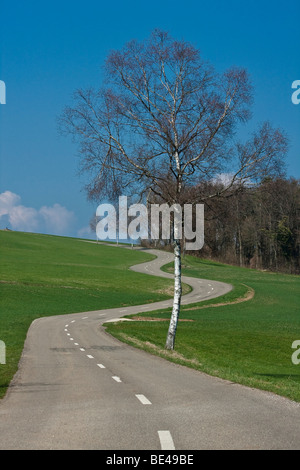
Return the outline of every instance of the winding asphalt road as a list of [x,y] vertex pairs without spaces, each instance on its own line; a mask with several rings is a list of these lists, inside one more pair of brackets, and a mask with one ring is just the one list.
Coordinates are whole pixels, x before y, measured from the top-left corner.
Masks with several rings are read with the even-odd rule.
[[[300,449],[300,405],[276,395],[234,384],[158,358],[124,344],[107,335],[101,325],[106,322],[130,313],[137,313],[171,305],[171,300],[141,306],[110,309],[37,319],[32,324],[29,329],[19,369],[5,397],[0,403],[0,449],[92,449],[115,450],[190,450],[213,449]],[[192,285],[193,291],[183,297],[183,303],[196,302],[201,299],[219,296],[232,288],[226,284],[190,278],[183,278],[184,282]],[[135,266],[136,271],[167,277],[171,276],[159,270],[160,266],[170,261],[173,257],[167,253],[151,250],[158,258],[154,261]]]

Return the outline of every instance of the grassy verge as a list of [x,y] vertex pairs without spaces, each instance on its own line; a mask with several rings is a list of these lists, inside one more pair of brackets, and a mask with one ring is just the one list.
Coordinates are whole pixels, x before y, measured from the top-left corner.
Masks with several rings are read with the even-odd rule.
[[71,313],[147,303],[170,298],[170,290],[173,284],[171,280],[163,280],[151,276],[151,283],[148,275],[140,274],[129,270],[129,266],[153,259],[152,255],[137,251],[84,242],[77,239],[25,233],[0,231],[0,339],[6,344],[6,364],[0,364],[0,398],[4,396],[8,385],[17,369],[27,331],[32,321],[37,318],[43,316]]
[[[294,365],[291,360],[291,356],[294,351],[291,347],[293,341],[300,338],[300,314],[299,310],[300,298],[299,291],[300,283],[299,276],[284,275],[240,268],[198,259],[186,255],[183,269],[184,275],[228,282],[234,286],[234,290],[223,297],[191,306],[182,307],[180,320],[191,320],[180,322],[177,331],[175,351],[167,352],[164,348],[168,325],[168,321],[141,321],[107,324],[107,332],[130,344],[171,360],[219,377],[241,384],[270,391],[300,402],[300,365]],[[147,317],[167,320],[170,316],[170,308],[159,311],[147,313]],[[172,271],[172,265],[167,265],[164,270]]]

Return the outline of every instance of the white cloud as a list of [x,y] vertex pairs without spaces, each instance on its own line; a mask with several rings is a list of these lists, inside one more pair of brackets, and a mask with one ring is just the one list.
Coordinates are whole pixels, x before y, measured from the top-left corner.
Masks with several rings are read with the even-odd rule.
[[20,196],[17,195],[9,191],[5,191],[4,193],[0,194],[0,216],[8,214],[13,207],[21,200]]
[[91,230],[90,226],[85,226],[81,228],[77,231],[77,234],[80,239],[81,238],[90,238],[88,239],[94,238],[95,240],[95,232]]
[[69,230],[71,229],[75,221],[75,214],[56,202],[52,207],[43,206],[39,209],[24,206],[20,204],[21,200],[20,196],[10,191],[5,191],[0,196],[0,222],[1,226],[8,223],[10,229],[23,231],[47,233],[55,235],[68,235]]
[[51,233],[63,235],[67,232],[69,227],[73,224],[74,220],[74,213],[68,210],[64,207],[57,203],[51,207],[43,206],[39,211],[40,217],[44,218],[45,226]]
[[22,206],[23,205],[18,205],[10,208],[8,214],[8,219],[13,229],[17,230],[34,232],[37,231],[39,226],[38,213],[34,208]]
[[214,183],[218,183],[222,184],[226,187],[230,185],[234,176],[234,174],[232,173],[221,173],[217,175],[212,179],[213,184]]

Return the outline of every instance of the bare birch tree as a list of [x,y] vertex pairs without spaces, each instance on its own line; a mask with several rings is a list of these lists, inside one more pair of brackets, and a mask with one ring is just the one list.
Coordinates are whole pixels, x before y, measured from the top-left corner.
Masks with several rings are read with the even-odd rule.
[[[113,196],[117,190],[145,196],[151,193],[170,205],[182,204],[187,188],[202,181],[208,181],[216,175],[229,170],[232,175],[228,188],[249,180],[258,180],[261,175],[268,174],[275,166],[279,166],[286,150],[286,140],[282,133],[268,124],[263,124],[245,145],[235,144],[233,138],[238,124],[246,122],[251,117],[252,89],[246,70],[234,67],[221,74],[216,73],[211,65],[203,60],[198,50],[189,43],[172,39],[167,33],[155,30],[148,40],[142,42],[132,41],[119,51],[113,51],[108,55],[104,68],[106,75],[103,85],[99,90],[76,90],[73,105],[65,109],[60,119],[61,129],[78,139],[83,171],[91,171],[91,183],[86,187],[89,197],[99,201],[102,196]],[[173,308],[166,344],[166,349],[173,349],[181,301],[181,246],[175,230],[174,245],[175,283]],[[193,201],[183,202],[198,202],[194,195]],[[216,196],[210,193],[207,197]]]

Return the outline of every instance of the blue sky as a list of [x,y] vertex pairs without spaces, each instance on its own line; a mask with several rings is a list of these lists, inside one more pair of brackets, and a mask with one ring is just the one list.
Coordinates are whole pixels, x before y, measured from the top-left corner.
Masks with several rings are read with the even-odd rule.
[[166,29],[174,38],[187,40],[200,49],[203,57],[211,62],[219,72],[233,65],[245,67],[251,76],[255,91],[252,122],[248,125],[250,133],[261,121],[268,120],[288,133],[290,140],[290,148],[287,161],[289,175],[300,179],[300,106],[292,103],[292,82],[300,79],[299,33],[300,0],[286,2],[265,0],[246,2],[235,0],[217,1],[185,0],[154,0],[150,1],[126,0],[47,1],[20,1],[2,2],[1,11],[0,54],[0,79],[6,83],[6,105],[0,105],[0,228],[7,226],[17,229],[65,235],[91,237],[86,229],[96,207],[87,201],[82,188],[86,180],[77,174],[78,162],[76,145],[58,134],[56,121],[75,89],[101,85],[101,67],[108,52],[122,47],[130,39],[144,40],[154,28]]

